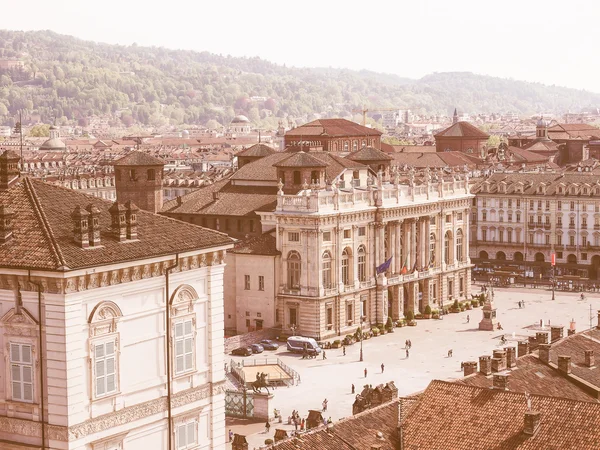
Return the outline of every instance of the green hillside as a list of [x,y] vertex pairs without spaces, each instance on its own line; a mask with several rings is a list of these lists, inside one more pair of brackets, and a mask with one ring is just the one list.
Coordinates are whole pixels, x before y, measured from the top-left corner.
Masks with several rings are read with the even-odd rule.
[[463,111],[475,113],[512,111],[525,115],[541,111],[558,113],[600,106],[600,95],[583,91],[465,73],[436,73],[415,81],[395,75],[325,68],[294,68],[273,64],[258,58],[237,58],[208,53],[133,46],[122,46],[94,43],[47,31],[19,32],[0,30],[0,60],[17,58],[25,63],[23,68],[0,71],[0,124],[11,124],[18,110],[39,113],[46,123],[54,118],[62,122],[77,120],[83,125],[89,115],[120,112],[120,122],[128,124],[136,122],[157,126],[169,124],[206,124],[211,118],[226,124],[235,114],[244,113],[254,122],[267,127],[275,127],[279,119],[288,115],[298,118],[309,118],[312,113],[324,113],[330,116],[350,116],[354,107],[366,106],[409,108],[417,113],[448,114],[456,107]]

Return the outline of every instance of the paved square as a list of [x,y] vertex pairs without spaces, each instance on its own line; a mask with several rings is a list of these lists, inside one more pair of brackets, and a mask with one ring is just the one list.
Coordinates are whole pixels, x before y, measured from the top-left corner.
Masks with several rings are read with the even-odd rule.
[[[355,398],[351,391],[351,384],[355,385],[357,394],[367,382],[373,386],[393,380],[402,396],[424,390],[432,379],[448,379],[462,377],[460,362],[470,360],[478,360],[479,356],[486,354],[491,355],[492,350],[505,346],[500,344],[500,335],[505,334],[509,341],[507,345],[516,345],[516,341],[535,333],[539,328],[540,319],[553,325],[563,325],[565,337],[571,320],[575,319],[577,331],[590,328],[590,304],[593,327],[597,324],[596,315],[600,305],[600,294],[586,293],[586,299],[582,301],[578,293],[556,292],[556,301],[551,301],[551,291],[539,289],[509,288],[495,290],[494,304],[497,309],[497,317],[504,331],[478,331],[478,324],[482,317],[482,308],[444,316],[443,320],[420,320],[416,327],[396,328],[394,333],[370,339],[363,343],[364,362],[359,362],[360,343],[347,347],[346,355],[342,356],[342,349],[326,350],[327,359],[302,360],[300,356],[287,352],[285,345],[273,353],[300,374],[302,383],[298,386],[278,388],[274,390],[273,407],[281,410],[285,420],[293,409],[299,410],[301,417],[306,417],[309,409],[321,409],[322,400],[328,398],[328,411],[323,414],[335,421],[352,414],[352,404]],[[269,434],[261,433],[247,437],[251,448],[261,445],[267,437],[272,437],[276,427],[290,429],[294,428],[273,423]],[[244,432],[244,427],[227,427],[242,434],[256,432],[256,426]],[[405,342],[409,338],[412,342],[409,359],[405,355]],[[525,308],[518,308],[518,300],[525,300]],[[453,357],[446,357],[449,349],[453,349]],[[385,364],[385,373],[381,373],[381,363]],[[474,284],[473,291],[478,292],[480,287]],[[368,369],[368,377],[364,377],[364,368]],[[471,320],[467,324],[467,314]]]

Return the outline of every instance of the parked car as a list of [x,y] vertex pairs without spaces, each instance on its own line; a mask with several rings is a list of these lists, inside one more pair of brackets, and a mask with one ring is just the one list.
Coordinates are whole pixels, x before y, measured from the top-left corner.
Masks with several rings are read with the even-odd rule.
[[261,344],[265,350],[277,350],[279,346],[275,341],[269,340],[263,340],[259,342],[260,346]]
[[253,352],[251,348],[249,347],[241,347],[233,350],[231,354],[237,356],[249,356],[253,354]]
[[260,344],[251,344],[250,346],[252,353],[261,353],[264,351],[264,347]]

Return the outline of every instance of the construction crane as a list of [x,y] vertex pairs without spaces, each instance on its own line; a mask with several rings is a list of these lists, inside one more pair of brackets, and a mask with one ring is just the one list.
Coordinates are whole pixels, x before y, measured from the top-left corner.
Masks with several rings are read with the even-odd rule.
[[362,125],[366,127],[366,116],[367,112],[371,112],[392,111],[398,111],[402,109],[400,108],[373,108],[369,109],[364,107],[361,109],[352,109],[353,114],[354,113],[362,113],[363,118]]

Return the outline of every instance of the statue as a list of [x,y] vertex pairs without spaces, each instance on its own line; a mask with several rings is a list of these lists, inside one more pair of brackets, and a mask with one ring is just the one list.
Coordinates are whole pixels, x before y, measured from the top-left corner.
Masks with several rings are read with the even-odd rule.
[[267,375],[266,373],[262,372],[257,372],[256,375],[256,381],[254,381],[251,385],[254,393],[260,393],[264,387],[267,392],[268,395],[269,393],[268,386],[268,382],[266,381]]
[[430,183],[431,181],[431,172],[429,166],[427,166],[424,170],[424,175],[426,183]]
[[412,165],[409,169],[409,184],[412,186],[414,186],[415,172],[414,168]]

